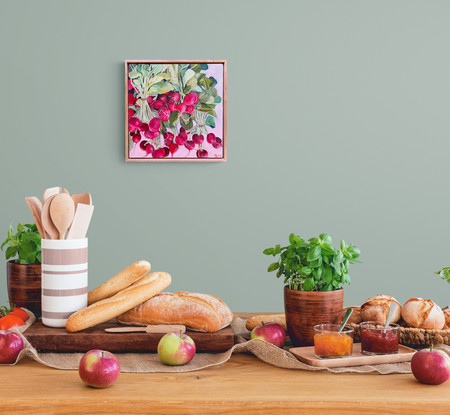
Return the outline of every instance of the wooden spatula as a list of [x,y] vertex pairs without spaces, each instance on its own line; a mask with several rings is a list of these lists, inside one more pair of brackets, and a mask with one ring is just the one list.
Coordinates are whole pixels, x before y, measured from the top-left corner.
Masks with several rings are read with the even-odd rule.
[[75,211],[73,199],[66,193],[60,193],[53,198],[50,205],[50,216],[53,222],[59,233],[59,239],[65,239],[66,232],[71,224],[73,220]]
[[117,333],[137,332],[156,333],[168,333],[172,332],[179,333],[185,333],[186,329],[185,325],[150,325],[146,326],[130,326],[110,328],[105,329],[106,332]]
[[42,205],[40,201],[37,197],[33,196],[34,197],[26,197],[25,200],[31,212],[37,228],[39,233],[41,236],[41,238],[45,238],[45,232],[42,223],[42,218],[41,220],[42,212]]
[[58,239],[59,235],[58,229],[55,226],[51,218],[50,213],[50,206],[53,200],[57,195],[55,194],[48,197],[45,202],[42,209],[42,222],[43,228],[46,233],[46,237],[49,239]]
[[67,234],[67,239],[81,239],[85,238],[87,233],[94,209],[94,205],[89,205],[78,203],[76,209],[73,221]]
[[61,187],[51,187],[53,188],[49,188],[44,191],[42,199],[42,205],[46,204],[44,203],[52,196],[61,193]]
[[75,194],[71,196],[73,201],[74,201],[75,206],[75,210],[76,208],[78,203],[81,203],[87,205],[91,205],[92,203],[92,199],[90,193],[84,193],[82,194]]

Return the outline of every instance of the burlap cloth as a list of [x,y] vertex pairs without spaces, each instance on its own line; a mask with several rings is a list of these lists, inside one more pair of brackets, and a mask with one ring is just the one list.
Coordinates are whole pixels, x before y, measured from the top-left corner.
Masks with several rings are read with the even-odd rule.
[[[120,362],[122,372],[148,373],[153,372],[186,372],[199,370],[214,366],[219,366],[227,362],[233,353],[250,353],[268,364],[282,368],[314,371],[325,370],[335,373],[368,373],[372,372],[382,374],[398,374],[411,373],[410,363],[406,362],[402,363],[358,366],[354,367],[328,368],[313,367],[299,361],[287,349],[281,349],[269,343],[259,340],[247,340],[249,333],[245,326],[246,319],[235,317],[232,323],[232,328],[235,335],[235,345],[228,351],[221,353],[197,353],[194,358],[189,364],[182,366],[167,366],[161,363],[156,353],[115,353]],[[25,326],[12,329],[20,334],[24,342],[24,347],[14,364],[18,363],[25,355],[47,366],[58,369],[76,370],[83,353],[39,353],[26,339],[22,333],[35,321],[34,316],[30,312],[30,318]],[[444,345],[435,347],[445,350],[450,356],[450,347]]]

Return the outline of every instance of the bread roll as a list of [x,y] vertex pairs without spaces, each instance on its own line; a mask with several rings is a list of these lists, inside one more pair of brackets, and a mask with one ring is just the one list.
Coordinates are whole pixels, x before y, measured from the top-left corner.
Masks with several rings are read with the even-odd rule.
[[444,328],[445,322],[445,315],[441,308],[431,300],[425,300],[421,298],[412,298],[407,300],[402,309],[402,317],[405,322],[412,327],[418,328],[439,330]]
[[347,307],[342,310],[342,311],[339,317],[338,321],[340,324],[343,320],[346,313],[349,308],[352,308],[353,310],[352,314],[347,322],[347,324],[357,324],[361,323],[361,307]]
[[112,296],[129,286],[150,271],[151,266],[149,262],[143,260],[134,263],[98,287],[88,293],[88,306],[96,302]]
[[387,316],[389,312],[390,304],[393,302],[397,303],[397,307],[392,318],[391,322],[395,323],[400,319],[401,315],[401,306],[399,302],[393,297],[385,295],[380,294],[375,296],[368,299],[362,304],[360,312],[361,316],[361,321],[375,321],[385,323]]
[[109,320],[127,311],[157,294],[171,284],[171,277],[168,273],[162,272],[154,272],[143,277],[130,286],[111,297],[97,302],[87,307],[76,312],[69,317],[66,323],[66,329],[70,332],[76,332],[93,326]]
[[445,324],[444,328],[449,329],[450,329],[450,308],[448,306],[443,309],[443,310],[445,318]]
[[281,313],[277,314],[273,314],[253,316],[248,319],[246,323],[246,328],[250,331],[251,331],[256,327],[264,323],[264,324],[274,322],[279,324],[283,327],[285,331],[287,331],[287,327],[286,323],[285,314],[284,313]]
[[229,325],[233,319],[233,314],[227,305],[218,298],[211,295],[195,293],[181,292],[176,293],[162,293],[140,304],[121,315],[117,317],[117,322],[125,324],[143,325],[166,324],[180,324],[197,331],[214,332],[219,330]]

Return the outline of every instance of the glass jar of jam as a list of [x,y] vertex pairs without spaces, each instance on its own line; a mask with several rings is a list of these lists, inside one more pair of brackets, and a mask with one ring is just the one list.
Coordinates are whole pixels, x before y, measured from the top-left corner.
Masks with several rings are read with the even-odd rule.
[[398,346],[399,342],[398,337],[398,325],[393,323],[388,326],[386,331],[382,322],[371,322],[364,322],[360,324],[360,336],[362,353],[370,355],[387,354],[394,354],[398,352]]
[[331,358],[350,357],[353,349],[353,338],[354,332],[353,328],[347,326],[339,333],[340,326],[335,324],[322,324],[314,326],[314,346],[315,356],[319,358]]

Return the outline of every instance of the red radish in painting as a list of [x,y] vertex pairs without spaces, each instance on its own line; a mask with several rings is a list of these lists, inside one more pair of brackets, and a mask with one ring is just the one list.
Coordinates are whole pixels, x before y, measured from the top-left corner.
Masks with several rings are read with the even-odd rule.
[[208,143],[212,144],[213,143],[215,142],[216,138],[214,133],[209,133],[206,138]]
[[164,122],[169,120],[170,114],[170,109],[163,107],[158,112],[158,114],[161,120],[162,121]]
[[208,157],[208,153],[207,150],[197,150],[197,154],[196,152],[198,158],[206,158]]
[[140,127],[141,123],[141,122],[138,118],[134,117],[133,117],[129,119],[129,130],[130,132],[134,132]]
[[189,114],[193,114],[194,112],[194,106],[190,105],[189,104],[186,108],[185,112]]
[[197,144],[201,144],[203,143],[204,139],[203,135],[194,134],[192,137],[193,142]]
[[167,156],[171,153],[170,152],[168,147],[164,147],[163,149],[164,153],[164,157],[169,157]]
[[141,141],[139,145],[142,150],[145,151],[145,147],[150,143],[147,141],[143,141],[145,140]]
[[166,132],[166,134],[165,132],[163,136],[165,140],[166,141],[173,141],[174,139],[174,134],[170,132]]
[[141,131],[143,132],[149,129],[149,125],[147,123],[143,123],[138,127],[139,131]]
[[144,132],[144,136],[148,139],[154,139],[160,136],[159,130],[156,131],[148,130]]
[[132,84],[130,78],[128,81],[128,90],[133,90],[134,88]]
[[148,96],[147,99],[148,104],[152,104],[153,102],[153,98],[150,96]]
[[155,150],[154,150],[152,155],[154,159],[155,158],[164,158],[165,154],[165,152],[163,148],[159,148]]
[[170,103],[169,101],[168,107],[171,112],[173,112],[177,111],[177,104],[175,102],[171,101]]
[[222,145],[222,140],[220,138],[216,137],[215,140],[216,141],[212,143],[212,146],[217,149],[218,147],[219,149]]
[[147,144],[145,147],[146,155],[151,154],[154,152],[154,146],[150,144]]
[[170,95],[170,101],[175,102],[173,103],[178,103],[180,100],[180,94],[177,92],[172,92]]
[[134,105],[136,100],[133,94],[129,93],[128,96],[128,105]]
[[128,111],[128,117],[131,118],[133,117],[135,113],[133,109],[129,108]]
[[195,147],[195,143],[192,141],[188,141],[185,143],[185,147],[190,151],[194,149]]
[[182,103],[178,103],[180,104],[177,104],[177,109],[180,113],[180,114],[185,112],[186,108],[186,104]]
[[154,101],[153,106],[154,109],[158,110],[164,106],[163,102],[162,101],[158,99],[159,100]]
[[178,144],[172,143],[169,145],[169,149],[170,153],[174,154],[179,148]]
[[153,131],[157,131],[161,128],[160,119],[156,117],[154,117],[154,118],[150,120],[149,125],[149,129]]
[[139,143],[139,142],[141,139],[141,135],[140,133],[136,133],[132,135],[132,141],[135,143]]
[[192,91],[184,97],[183,102],[185,104],[188,106],[194,105],[194,104],[198,102],[198,95],[196,92]]
[[187,135],[188,134],[184,133],[186,135],[181,135],[181,132],[180,134],[176,136],[175,140],[176,144],[181,145],[179,146],[185,145],[185,144],[187,141]]

